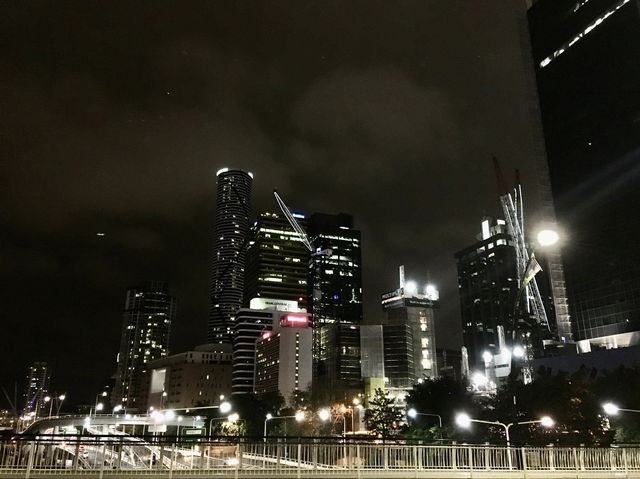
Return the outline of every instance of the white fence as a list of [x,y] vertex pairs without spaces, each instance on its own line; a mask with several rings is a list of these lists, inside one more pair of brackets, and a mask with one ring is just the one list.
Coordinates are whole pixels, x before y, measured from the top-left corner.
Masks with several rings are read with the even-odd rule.
[[174,478],[201,475],[227,477],[317,477],[324,476],[347,477],[525,477],[640,477],[640,448],[504,447],[490,446],[321,443],[265,443],[261,442],[239,443],[222,442],[200,439],[187,442],[173,442],[166,438],[158,442],[123,436],[83,438],[41,437],[29,440],[19,439],[0,443],[0,477],[87,476],[108,477],[143,475]]

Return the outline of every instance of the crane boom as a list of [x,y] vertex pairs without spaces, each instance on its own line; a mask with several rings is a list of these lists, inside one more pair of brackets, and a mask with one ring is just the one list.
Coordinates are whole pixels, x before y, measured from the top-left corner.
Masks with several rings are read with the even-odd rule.
[[314,251],[309,241],[306,233],[297,221],[287,206],[279,195],[276,190],[273,191],[274,195],[279,206],[281,210],[289,222],[293,229],[298,235],[301,241],[306,247],[310,252]]

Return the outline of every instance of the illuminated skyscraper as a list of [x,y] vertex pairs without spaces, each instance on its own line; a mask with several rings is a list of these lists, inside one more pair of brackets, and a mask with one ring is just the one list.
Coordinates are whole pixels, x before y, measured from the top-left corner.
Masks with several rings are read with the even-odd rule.
[[24,387],[23,399],[24,403],[23,414],[27,414],[33,412],[39,414],[45,403],[44,398],[49,393],[49,389],[51,377],[51,372],[46,362],[39,361],[31,364],[28,370]]
[[439,306],[439,293],[436,287],[431,284],[420,286],[414,281],[405,281],[404,274],[404,266],[400,266],[400,288],[382,295],[382,307],[386,317],[383,327],[385,375],[389,380],[389,386],[403,388],[410,388],[417,380],[425,378],[434,378],[438,377],[436,355],[435,321],[434,310]]
[[167,282],[147,281],[142,286],[129,288],[126,293],[120,349],[118,353],[116,379],[112,401],[128,408],[135,408],[139,399],[143,393],[141,389],[148,362],[168,355],[169,342],[171,325],[175,318],[176,310],[176,299],[169,294]]
[[343,391],[356,389],[361,386],[359,327],[362,321],[362,293],[360,232],[354,229],[352,217],[345,214],[331,215],[315,213],[310,217],[308,229],[309,237],[315,252],[311,255],[310,270],[310,310],[312,314],[315,373],[319,381],[326,381],[327,387],[336,398],[344,396]]
[[[296,301],[300,308],[306,309],[308,289],[307,285],[309,264],[309,253],[299,235],[293,229],[285,217],[269,212],[261,214],[250,232],[250,244],[246,258],[245,292],[243,301],[244,307],[248,306],[253,298],[266,298],[292,301]],[[297,221],[303,228],[307,225],[304,217],[294,212]]]
[[210,302],[207,337],[209,343],[220,342],[230,342],[236,312],[241,306],[243,297],[245,264],[245,258],[248,242],[251,188],[253,175],[247,172],[223,168],[217,172],[217,196],[213,258],[211,273]]

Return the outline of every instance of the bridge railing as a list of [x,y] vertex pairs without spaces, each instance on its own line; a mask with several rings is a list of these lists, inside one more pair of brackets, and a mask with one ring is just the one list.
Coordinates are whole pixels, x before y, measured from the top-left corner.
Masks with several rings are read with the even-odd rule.
[[356,475],[368,472],[382,475],[386,471],[547,471],[551,473],[555,471],[596,471],[637,472],[640,476],[640,449],[632,447],[596,448],[575,447],[506,447],[483,445],[412,445],[406,444],[281,442],[231,442],[198,438],[183,440],[114,436],[108,437],[40,436],[35,438],[17,438],[0,442],[0,474],[10,472],[22,474],[27,478],[33,472],[43,473],[49,471],[61,474],[93,470],[128,473],[150,471],[170,473],[187,470],[191,473],[232,473],[241,470],[244,476],[276,475],[339,475],[351,470]]

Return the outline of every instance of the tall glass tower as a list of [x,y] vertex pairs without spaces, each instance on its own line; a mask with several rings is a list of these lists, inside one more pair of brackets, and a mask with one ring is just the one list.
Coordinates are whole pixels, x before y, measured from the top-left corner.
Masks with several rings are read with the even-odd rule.
[[114,390],[113,401],[129,408],[136,408],[142,393],[142,380],[147,368],[148,362],[168,355],[170,331],[171,325],[175,318],[176,308],[176,299],[169,294],[168,282],[148,281],[141,286],[128,288],[124,307],[121,343],[117,361],[117,370]]
[[236,311],[241,307],[244,285],[245,256],[248,244],[251,188],[253,175],[249,172],[224,168],[217,172],[217,197],[213,259],[211,273],[210,304],[207,337],[208,343],[230,343]]
[[362,321],[361,232],[353,228],[353,218],[349,215],[342,213],[335,215],[316,213],[310,217],[308,230],[312,245],[315,251],[309,264],[309,304],[313,319],[313,343],[316,380],[327,386],[325,390],[332,398],[343,399],[354,391],[359,391],[361,386],[360,347],[360,326]]
[[[297,232],[293,230],[286,218],[273,213],[266,212],[260,214],[250,233],[251,238],[246,258],[245,295],[243,302],[245,307],[249,307],[251,299],[259,297],[282,300],[297,301],[299,308],[307,309],[307,288],[309,257],[309,253]],[[301,227],[305,228],[307,223],[304,217],[298,213],[294,214]]]
[[581,351],[633,345],[640,327],[640,250],[638,246],[640,224],[637,220],[637,206],[640,202],[640,100],[638,93],[640,45],[640,2],[627,0],[538,0],[527,12],[551,183],[558,219],[568,237],[563,253],[573,332]]

